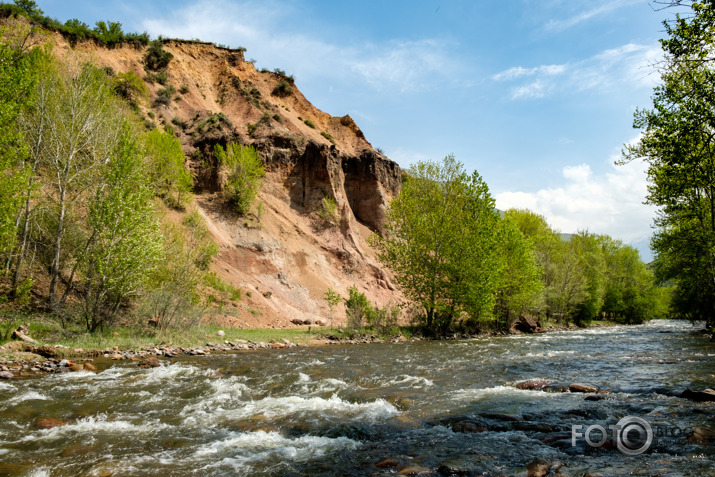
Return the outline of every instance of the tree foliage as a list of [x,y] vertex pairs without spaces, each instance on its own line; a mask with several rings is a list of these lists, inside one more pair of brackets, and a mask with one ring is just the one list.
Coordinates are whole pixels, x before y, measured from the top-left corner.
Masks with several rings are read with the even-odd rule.
[[225,149],[217,144],[214,149],[214,155],[225,170],[227,179],[223,192],[224,196],[240,215],[244,215],[248,213],[260,189],[265,172],[263,162],[253,146],[244,146],[237,143],[229,143]]
[[494,292],[498,284],[496,275],[497,259],[493,252],[497,238],[497,225],[499,218],[486,184],[476,172],[468,176],[461,164],[450,154],[441,163],[419,162],[409,170],[410,180],[404,184],[401,194],[391,202],[387,213],[384,236],[373,235],[372,243],[378,251],[378,258],[393,270],[396,279],[408,297],[420,305],[424,312],[423,319],[426,330],[431,333],[446,333],[456,318],[460,318],[463,313],[475,319],[490,315],[494,304]]
[[660,208],[655,223],[657,230],[652,240],[652,246],[656,253],[656,269],[659,279],[675,281],[677,288],[676,312],[685,317],[707,321],[711,327],[715,324],[715,106],[715,71],[712,66],[713,34],[715,14],[711,0],[691,3],[691,14],[685,17],[677,17],[673,24],[666,23],[667,38],[661,41],[666,57],[661,76],[662,83],[654,89],[652,109],[639,109],[635,114],[634,127],[642,129],[642,135],[636,144],[627,146],[624,152],[624,161],[643,159],[648,165],[649,191],[647,200]]

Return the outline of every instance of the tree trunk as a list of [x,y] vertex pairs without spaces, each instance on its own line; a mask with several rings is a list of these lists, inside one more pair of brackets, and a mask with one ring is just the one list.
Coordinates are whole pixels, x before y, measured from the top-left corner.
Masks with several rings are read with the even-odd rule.
[[64,232],[63,228],[63,224],[65,213],[65,190],[63,187],[60,193],[60,208],[54,246],[54,254],[51,269],[51,279],[48,299],[50,307],[54,309],[56,305],[56,293],[60,270],[60,258],[62,237]]

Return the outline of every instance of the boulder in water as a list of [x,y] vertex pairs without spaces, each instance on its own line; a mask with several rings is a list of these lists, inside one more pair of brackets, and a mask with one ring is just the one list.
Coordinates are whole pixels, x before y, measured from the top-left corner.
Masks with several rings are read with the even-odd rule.
[[715,431],[709,428],[700,426],[694,428],[692,432],[686,439],[688,442],[700,444],[711,444],[715,442]]
[[390,458],[388,458],[376,464],[377,467],[382,468],[394,468],[399,466],[400,465],[398,461],[394,459]]
[[143,359],[138,363],[137,367],[145,369],[157,367],[161,367],[161,363],[158,358],[154,357],[148,357]]
[[522,316],[512,324],[512,331],[517,331],[525,333],[532,333],[536,332],[539,327],[537,322],[533,318],[529,316]]
[[574,383],[568,386],[570,387],[568,388],[570,392],[589,393],[594,393],[598,392],[598,388],[594,386],[582,384]]
[[530,462],[527,466],[527,477],[545,477],[549,475],[554,475],[560,468],[563,464],[561,462],[547,461],[543,459],[537,458]]
[[700,402],[711,402],[715,401],[715,390],[711,389],[706,389],[703,391],[694,391],[690,389],[687,389],[681,393],[679,397]]
[[540,390],[553,383],[551,381],[543,379],[529,379],[531,380],[524,381],[516,384],[516,389],[527,390]]
[[66,425],[66,422],[62,421],[58,419],[47,417],[40,417],[35,419],[34,423],[37,428],[42,429],[50,429],[52,428]]
[[412,475],[427,474],[431,473],[430,469],[417,465],[410,465],[399,471],[398,475]]

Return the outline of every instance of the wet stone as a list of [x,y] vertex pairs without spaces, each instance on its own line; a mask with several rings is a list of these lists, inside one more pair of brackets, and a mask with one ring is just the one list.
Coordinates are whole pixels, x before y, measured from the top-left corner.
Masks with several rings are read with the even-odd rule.
[[388,458],[376,464],[377,467],[382,468],[394,468],[399,466],[400,465],[398,461],[394,459],[390,458]]
[[0,379],[8,380],[14,378],[14,376],[11,372],[4,370],[2,371],[0,371]]
[[598,392],[598,388],[594,386],[583,384],[576,383],[569,385],[568,390],[573,393],[575,392],[584,393],[594,393]]
[[711,444],[715,442],[715,433],[712,429],[705,427],[699,426],[695,427],[691,434],[686,439],[688,442],[700,444]]
[[427,474],[431,473],[431,470],[421,466],[417,465],[409,465],[398,472],[398,475],[414,475]]
[[439,474],[447,476],[452,475],[462,476],[475,475],[479,473],[474,463],[466,457],[454,457],[442,462],[439,466],[437,470]]
[[62,421],[58,419],[47,417],[40,417],[35,419],[34,423],[37,428],[42,429],[50,429],[52,428],[66,425],[66,422]]

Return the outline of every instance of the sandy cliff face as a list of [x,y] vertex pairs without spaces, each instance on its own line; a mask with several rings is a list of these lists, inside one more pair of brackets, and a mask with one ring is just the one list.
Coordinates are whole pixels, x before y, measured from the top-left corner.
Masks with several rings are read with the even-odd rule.
[[[354,284],[379,306],[398,302],[401,297],[376,259],[366,240],[370,233],[380,230],[387,204],[400,190],[401,171],[397,164],[375,152],[357,125],[349,116],[333,117],[311,105],[289,78],[272,72],[258,72],[251,62],[246,62],[241,51],[218,48],[211,44],[172,41],[163,45],[173,56],[168,68],[168,81],[177,92],[168,106],[151,103],[163,85],[148,85],[152,97],[141,107],[144,118],[160,127],[172,127],[181,141],[195,179],[196,203],[221,251],[213,266],[222,278],[251,293],[225,313],[225,322],[240,326],[289,326],[292,319],[327,320],[328,310],[323,298],[329,286],[346,297],[348,287]],[[225,144],[231,141],[255,145],[266,165],[267,175],[258,200],[263,203],[260,217],[238,217],[225,207],[220,197],[221,178],[217,170],[204,160],[215,144]],[[146,75],[142,61],[145,51],[126,46],[109,50],[90,43],[80,44],[73,49],[60,37],[56,35],[54,51],[59,56],[81,55],[102,67],[110,67],[117,73],[133,71],[142,78]],[[334,227],[323,227],[315,213],[325,196],[335,200],[341,215],[340,224]],[[340,309],[338,319],[344,318],[344,312]]]

